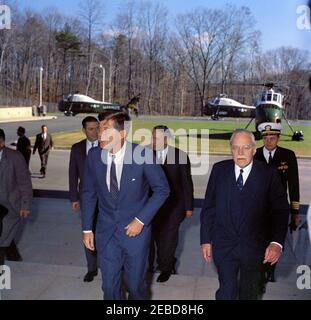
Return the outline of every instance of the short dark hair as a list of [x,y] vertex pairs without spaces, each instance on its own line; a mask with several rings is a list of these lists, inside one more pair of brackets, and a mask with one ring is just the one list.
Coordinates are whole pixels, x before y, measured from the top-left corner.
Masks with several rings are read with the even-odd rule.
[[25,128],[20,126],[21,127],[18,127],[17,131],[21,133],[21,134],[25,134],[26,131]]
[[113,120],[114,122],[114,128],[119,131],[121,131],[125,129],[125,122],[130,121],[131,121],[131,119],[129,115],[125,112],[121,111],[121,112],[112,113],[102,120],[106,121]]
[[5,135],[4,130],[0,128],[0,138],[4,140],[5,142]]
[[156,130],[163,130],[165,132],[170,129],[165,125],[158,125],[153,127],[153,131]]
[[101,111],[98,116],[98,120],[101,121],[107,120],[106,119],[107,117],[113,114],[119,113],[120,112],[119,110],[111,109],[107,109],[102,111]]
[[98,121],[95,117],[91,116],[89,116],[85,117],[82,121],[82,125],[84,129],[85,129],[88,122],[94,122],[98,123]]
[[42,130],[45,126],[47,129],[47,125],[43,124],[41,127]]

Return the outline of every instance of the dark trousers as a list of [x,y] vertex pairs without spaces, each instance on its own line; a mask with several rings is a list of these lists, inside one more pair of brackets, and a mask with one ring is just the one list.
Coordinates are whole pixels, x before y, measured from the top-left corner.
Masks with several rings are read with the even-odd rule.
[[145,245],[140,248],[131,249],[127,248],[123,245],[119,235],[116,232],[111,238],[108,243],[103,249],[100,245],[101,241],[97,233],[97,247],[100,264],[100,267],[102,275],[102,288],[104,292],[104,300],[124,300],[125,296],[121,284],[121,275],[123,271],[124,283],[129,293],[128,300],[146,300],[148,297],[146,279],[145,281],[147,256],[148,249]]
[[[152,270],[154,264],[155,252],[157,253],[157,263],[159,268],[161,272],[170,272],[174,269],[175,261],[176,263],[175,253],[178,243],[179,229],[180,223],[169,226],[164,226],[156,225],[152,226],[152,234],[149,251],[149,266]],[[155,249],[155,244],[157,249]]]
[[96,251],[92,251],[88,249],[84,246],[87,263],[87,266],[88,272],[93,272],[97,271],[98,267],[97,260],[97,253]]
[[43,154],[39,154],[41,162],[41,166],[40,173],[42,174],[46,174],[46,171],[48,162],[49,152],[47,152]]
[[219,282],[220,286],[216,293],[216,300],[259,300],[261,293],[263,265],[261,260],[259,259],[254,260],[249,257],[244,257],[240,255],[237,248],[218,260],[217,252],[214,251],[214,259],[218,274]]
[[6,248],[4,247],[0,247],[0,266],[4,265],[5,261],[5,252]]

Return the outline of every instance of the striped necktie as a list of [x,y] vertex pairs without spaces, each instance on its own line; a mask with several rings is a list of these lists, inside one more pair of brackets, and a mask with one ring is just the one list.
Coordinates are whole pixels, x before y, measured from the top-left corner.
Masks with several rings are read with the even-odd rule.
[[115,157],[116,156],[112,155],[112,159],[110,173],[110,193],[113,199],[116,200],[118,199],[119,193],[117,178],[116,172]]
[[242,176],[243,172],[243,169],[240,169],[240,174],[237,180],[237,187],[238,187],[241,192],[243,188],[243,174]]

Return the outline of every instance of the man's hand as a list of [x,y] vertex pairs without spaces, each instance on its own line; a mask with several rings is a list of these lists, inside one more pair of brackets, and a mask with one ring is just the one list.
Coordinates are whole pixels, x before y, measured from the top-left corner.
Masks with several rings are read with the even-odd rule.
[[202,254],[205,261],[207,262],[211,262],[212,258],[212,249],[211,244],[202,244],[201,247]]
[[20,210],[20,217],[25,218],[27,218],[30,214],[31,213],[30,210]]
[[137,220],[138,219],[133,219],[132,222],[125,227],[126,233],[127,236],[132,237],[138,236],[141,232],[144,226],[144,225]]
[[95,249],[94,242],[94,234],[93,232],[89,232],[87,233],[83,233],[83,242],[86,248],[92,251],[96,250]]
[[191,210],[187,210],[185,214],[187,218],[189,218],[193,216],[193,211]]
[[71,202],[71,207],[73,211],[77,211],[79,208],[79,202]]
[[278,262],[279,259],[281,255],[282,251],[280,246],[276,244],[272,243],[267,247],[265,254],[264,260],[263,263],[269,263],[272,265],[273,265]]

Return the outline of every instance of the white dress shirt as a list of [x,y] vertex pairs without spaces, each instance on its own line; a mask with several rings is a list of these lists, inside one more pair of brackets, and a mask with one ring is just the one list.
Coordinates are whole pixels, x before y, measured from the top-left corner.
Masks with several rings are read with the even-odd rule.
[[0,150],[0,160],[1,162],[3,151],[3,150]]
[[[125,152],[127,146],[127,142],[125,141],[124,145],[122,147],[118,152],[114,154],[115,158],[114,160],[115,162],[117,180],[118,186],[119,191],[120,189],[120,185],[122,174],[124,160]],[[107,164],[106,179],[106,183],[109,191],[110,193],[110,175],[112,159],[113,154],[109,153],[108,151],[107,158]],[[135,219],[141,223],[143,226],[144,224],[142,221],[135,217]],[[88,233],[93,232],[90,230],[85,230],[84,233]]]
[[274,150],[270,151],[264,147],[263,150],[263,154],[265,158],[267,163],[269,163],[269,159],[270,153],[271,151],[271,155],[272,159],[273,159],[276,149],[276,147]]
[[161,157],[162,161],[161,164],[163,165],[165,162],[167,156],[168,150],[168,145],[165,149],[157,151],[156,153],[157,157],[157,162]]
[[96,140],[92,142],[87,139],[86,144],[86,155],[88,154],[89,150],[93,147],[97,147],[98,145],[98,140]]
[[[244,168],[240,168],[239,166],[235,164],[235,174],[236,180],[237,180],[240,174],[240,170],[242,169],[243,171],[242,175],[243,179],[243,185],[245,185],[245,183],[249,175],[253,165],[253,163],[252,161],[249,165]],[[283,248],[283,247],[280,243],[276,242],[272,242],[269,244],[276,244],[281,247],[281,251]],[[269,153],[268,156],[269,158]]]
[[46,141],[47,133],[42,133],[42,137],[44,141],[45,139]]
[[242,175],[243,179],[243,186],[244,186],[247,179],[249,175],[253,165],[253,163],[252,161],[249,165],[244,168],[240,168],[239,166],[235,164],[235,174],[236,180],[237,180],[240,174],[240,170],[242,169],[243,171]]

